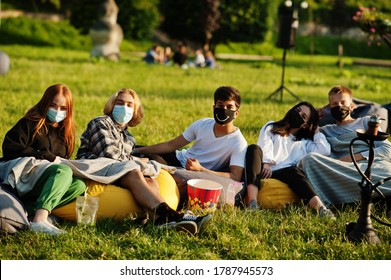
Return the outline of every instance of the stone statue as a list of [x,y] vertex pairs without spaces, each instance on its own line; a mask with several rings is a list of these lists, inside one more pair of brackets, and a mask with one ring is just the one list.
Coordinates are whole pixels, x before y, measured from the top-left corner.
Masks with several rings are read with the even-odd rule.
[[123,38],[123,32],[121,26],[117,24],[117,17],[119,9],[114,0],[107,0],[102,3],[99,9],[99,19],[93,25],[90,29],[90,34],[92,41],[93,46],[91,52],[91,57],[103,57],[114,61],[118,61],[120,56],[120,51],[119,47],[122,42]]

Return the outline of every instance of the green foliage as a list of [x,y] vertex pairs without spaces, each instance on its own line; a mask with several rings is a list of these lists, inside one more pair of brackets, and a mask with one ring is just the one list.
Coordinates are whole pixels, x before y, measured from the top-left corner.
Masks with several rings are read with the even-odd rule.
[[353,12],[355,8],[354,6],[348,6],[348,5],[345,0],[334,0],[333,3],[332,7],[329,14],[328,24],[334,32],[335,31],[343,30],[344,28],[351,27],[353,24],[351,17],[351,15]]
[[[215,31],[213,35],[213,44],[216,45],[220,43],[233,42],[262,42],[265,38],[268,30],[272,23],[273,14],[269,14],[273,9],[269,8],[276,6],[275,1],[259,0],[255,1],[243,0],[239,1],[227,0],[222,0],[220,6],[220,12],[221,16],[219,20],[220,28]],[[202,44],[205,40],[201,22],[204,8],[203,1],[193,0],[190,1],[186,0],[168,0],[160,2],[160,10],[165,19],[161,24],[162,29],[174,38],[182,40],[187,39]]]
[[94,22],[98,20],[98,7],[102,4],[103,0],[88,0],[86,1],[77,1],[72,5],[71,10],[70,23],[76,28],[80,30],[82,34],[88,34],[89,30]]
[[375,7],[370,8],[360,7],[360,8],[353,17],[353,20],[356,21],[361,29],[368,34],[368,44],[371,45],[372,43],[381,44],[383,40],[387,43],[391,49],[391,21],[390,14],[385,14],[378,12]]
[[221,4],[221,9],[223,16],[220,21],[221,27],[215,34],[217,42],[225,42],[229,41],[238,42],[260,42],[264,41],[268,28],[269,11],[269,6],[275,6],[274,1],[260,0],[254,1],[240,0],[242,1],[223,0]]
[[[380,59],[391,59],[391,55],[390,48],[386,44],[378,45],[375,44],[369,45],[363,40],[358,40],[352,39],[342,38],[335,36],[318,36],[313,38],[314,42],[315,50],[314,54],[331,55],[338,56],[338,45],[341,44],[343,45],[343,55],[350,57],[362,57]],[[310,36],[299,36],[296,40],[296,44],[295,48],[299,53],[304,54],[310,54],[310,43],[312,39]]]
[[32,0],[28,1],[24,0],[1,0],[2,8],[15,9],[19,9],[38,12],[52,12],[57,11],[60,9],[62,0]]
[[[122,27],[125,38],[131,39],[144,40],[151,38],[152,33],[159,23],[158,0],[115,0],[116,3],[119,9],[117,23]],[[83,34],[87,34],[93,23],[99,19],[98,12],[99,7],[105,0],[88,0],[86,1],[76,1],[71,8],[71,17],[70,21],[72,25],[81,30]]]
[[1,21],[0,38],[0,44],[23,44],[41,46],[54,46],[72,49],[85,49],[90,48],[90,43],[89,38],[80,35],[78,30],[69,25],[68,21],[54,22],[44,20],[40,20],[22,17],[16,18],[6,18]]
[[118,17],[118,23],[120,24],[124,31],[125,38],[139,40],[151,39],[154,29],[159,25],[159,17],[158,4],[159,0],[115,0],[120,10]]
[[359,8],[360,6],[367,7],[376,7],[377,10],[382,11],[386,13],[391,12],[391,6],[388,0],[358,0],[360,1],[354,0],[349,0],[349,3],[351,6],[356,5],[356,8]]
[[272,56],[274,55],[278,57],[282,55],[282,50],[275,48],[274,43],[266,42],[261,43],[257,43],[251,44],[253,43],[239,42],[227,42],[229,43],[217,45],[216,50],[216,54],[237,54],[260,55],[267,55]]
[[[90,50],[91,46],[89,35],[81,35],[78,30],[71,26],[68,21],[56,22],[20,17],[2,19],[0,31],[0,44],[13,44],[43,46],[54,46],[72,49]],[[321,36],[312,38],[308,36],[297,37],[295,49],[299,54],[310,54],[310,42],[314,39],[315,54],[332,55],[337,56],[338,44],[342,43],[344,46],[344,56],[390,59],[390,55],[389,48],[384,44],[378,46],[374,44],[369,46],[363,41],[359,41],[352,39],[348,39],[331,36]],[[261,43],[231,42],[224,44],[220,44],[216,46],[216,53],[231,53],[246,54],[273,55],[277,57],[281,57],[281,50],[275,48],[273,41]],[[122,52],[135,51],[144,51],[150,47],[152,41],[146,41],[124,40],[120,47]]]
[[[362,0],[358,1],[354,0],[312,0],[313,6],[312,8],[313,12],[313,19],[314,21],[323,25],[329,26],[337,33],[342,31],[347,28],[352,27],[356,25],[352,18],[355,14],[357,10],[360,6],[371,7],[376,7],[377,10],[387,13],[391,12],[391,7],[388,0]],[[303,13],[306,15],[301,19],[308,19],[308,13]]]
[[[118,23],[123,29],[125,38],[135,40],[150,40],[155,29],[160,28],[165,31],[174,39],[194,41],[201,45],[205,42],[205,31],[202,27],[205,20],[205,8],[208,0],[115,0],[120,9],[118,17]],[[277,33],[277,15],[278,5],[283,1],[251,0],[221,0],[220,9],[221,16],[219,22],[220,28],[214,33],[212,42],[213,48],[219,44],[233,42],[248,42],[253,43],[266,42],[275,42]],[[315,23],[330,26],[337,35],[346,28],[357,26],[352,19],[359,6],[372,7],[386,14],[391,13],[391,7],[388,0],[313,0],[308,2],[312,4],[311,9],[300,11],[300,18],[302,22],[312,19]],[[2,8],[9,9],[13,8],[36,12],[60,12],[70,16],[70,23],[84,34],[88,33],[90,28],[98,18],[98,7],[104,0],[36,0],[32,1],[14,0],[2,0]]]
[[201,28],[202,24],[202,20],[201,16],[203,9],[203,1],[195,0],[166,0],[164,1],[160,1],[159,10],[163,17],[163,21],[161,23],[160,28],[170,36],[175,39],[182,40],[187,40],[199,42],[202,45],[204,40],[204,35]]

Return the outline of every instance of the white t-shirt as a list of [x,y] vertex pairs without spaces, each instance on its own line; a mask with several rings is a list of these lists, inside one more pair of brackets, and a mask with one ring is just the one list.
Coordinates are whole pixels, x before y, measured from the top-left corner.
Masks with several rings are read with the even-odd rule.
[[[352,122],[345,124],[331,124],[320,127],[320,131],[324,134],[331,145],[332,149],[331,158],[338,158],[346,156],[350,156],[350,143],[353,138],[357,137],[356,130],[359,129],[363,129],[366,131],[368,128],[368,122],[371,116],[367,116],[360,118],[358,118]],[[383,157],[387,158],[390,153],[390,144],[388,140],[384,141],[374,141],[375,153],[375,157]],[[359,153],[365,158],[369,158],[369,146],[365,142],[361,141],[357,141],[354,146],[354,152]],[[381,127],[379,127],[379,131],[381,131]]]
[[262,128],[260,132],[257,144],[261,147],[263,154],[263,162],[272,164],[271,169],[273,171],[296,165],[305,155],[311,152],[316,152],[325,155],[330,155],[330,146],[323,134],[319,132],[314,135],[314,141],[306,139],[295,141],[295,135],[283,136],[271,132],[272,125],[268,125],[274,122],[268,121]]
[[176,153],[177,158],[181,163],[184,168],[188,158],[196,158],[200,163],[204,167],[211,170],[218,171],[226,168],[231,165],[239,166],[244,168],[245,164],[245,155],[247,148],[247,142],[239,129],[227,135],[219,137],[216,137],[213,130],[215,123],[214,119],[210,118],[203,118],[191,124],[182,134],[185,139],[190,142],[194,142],[192,146],[187,149],[178,150]]

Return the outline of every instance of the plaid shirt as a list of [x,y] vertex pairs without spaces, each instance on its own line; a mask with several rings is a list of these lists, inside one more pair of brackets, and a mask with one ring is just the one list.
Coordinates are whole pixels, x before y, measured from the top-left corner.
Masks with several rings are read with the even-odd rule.
[[136,141],[132,134],[126,128],[122,130],[113,120],[109,115],[97,117],[90,121],[81,137],[81,143],[76,156],[77,159],[85,158],[83,159],[92,159],[100,157],[105,157],[121,161],[125,161],[132,158],[131,154],[135,146]]

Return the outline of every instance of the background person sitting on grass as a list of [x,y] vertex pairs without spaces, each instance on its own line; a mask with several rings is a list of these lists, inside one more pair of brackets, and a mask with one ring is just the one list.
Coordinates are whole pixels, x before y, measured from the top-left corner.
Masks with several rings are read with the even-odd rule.
[[163,64],[164,62],[164,49],[159,45],[155,44],[147,51],[145,57],[142,59],[148,64]]

